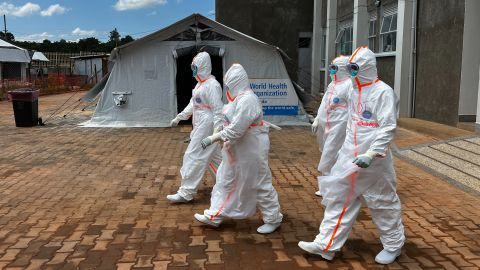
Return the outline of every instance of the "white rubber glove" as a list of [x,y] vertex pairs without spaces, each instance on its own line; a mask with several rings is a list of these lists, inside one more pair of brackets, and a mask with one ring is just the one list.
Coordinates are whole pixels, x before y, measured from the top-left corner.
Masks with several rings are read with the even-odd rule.
[[221,137],[219,132],[208,137],[203,139],[201,142],[202,148],[205,149],[209,146],[218,141],[221,140]]
[[181,120],[180,118],[176,117],[172,120],[171,119],[170,126],[171,127],[176,127]]
[[281,130],[282,128],[272,123],[268,122],[264,120],[263,119],[264,125],[266,125],[276,130]]
[[311,126],[312,131],[313,135],[317,135],[316,134],[318,130],[319,122],[317,118],[315,118],[315,119]]
[[353,163],[362,168],[368,168],[371,164],[373,160],[377,155],[377,153],[370,151],[365,152],[367,153],[358,156],[352,161]]
[[223,125],[221,125],[215,128],[214,129],[213,134],[219,133],[219,132],[223,130]]

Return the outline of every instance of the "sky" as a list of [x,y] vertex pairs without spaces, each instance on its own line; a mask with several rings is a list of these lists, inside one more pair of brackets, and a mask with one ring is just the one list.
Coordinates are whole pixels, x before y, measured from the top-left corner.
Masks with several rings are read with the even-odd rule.
[[[103,41],[107,41],[109,37],[109,32],[116,27],[122,37],[132,35],[135,39],[161,29],[193,13],[199,13],[214,20],[215,0],[62,0],[32,0],[28,1],[18,0],[0,1],[0,15],[5,14],[7,19],[7,30],[14,34],[16,40],[39,41],[46,39],[53,41],[63,39],[70,41],[75,41],[79,39],[93,36]],[[0,30],[4,31],[3,23]]]

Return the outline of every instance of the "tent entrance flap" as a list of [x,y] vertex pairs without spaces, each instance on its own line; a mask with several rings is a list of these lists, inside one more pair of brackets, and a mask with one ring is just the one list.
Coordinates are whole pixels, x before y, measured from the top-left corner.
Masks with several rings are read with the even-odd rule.
[[205,52],[209,53],[210,56],[216,56],[223,57],[224,53],[224,49],[223,48],[206,45],[207,46],[193,46],[185,47],[173,50],[173,54],[175,59],[186,56],[191,54],[195,54],[199,52]]
[[99,82],[84,95],[81,99],[82,101],[87,102],[93,102],[96,98],[100,92],[102,92],[107,82],[110,75],[110,72],[109,72],[102,78],[103,79]]
[[[191,50],[189,53],[181,55],[177,55],[176,60],[177,73],[176,74],[176,87],[177,109],[178,113],[182,111],[188,104],[192,96],[192,91],[197,83],[196,79],[192,76],[191,65],[193,59],[198,52],[195,50]],[[212,74],[221,85],[223,85],[223,60],[221,56],[210,54],[212,65]]]

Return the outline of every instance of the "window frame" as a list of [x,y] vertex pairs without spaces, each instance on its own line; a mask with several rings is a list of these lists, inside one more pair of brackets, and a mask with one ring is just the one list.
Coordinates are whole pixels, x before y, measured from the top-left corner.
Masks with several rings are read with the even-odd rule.
[[322,42],[321,59],[321,69],[325,69],[326,67],[326,47],[327,41],[326,36],[326,32],[324,29],[322,32]]
[[[377,52],[377,48],[376,44],[377,38],[376,25],[377,19],[369,19],[369,31],[368,35],[369,47],[373,52]],[[372,40],[373,46],[370,43]],[[372,27],[373,25],[373,30],[371,29]],[[370,31],[371,30],[373,31]]]
[[[379,33],[380,41],[380,46],[379,51],[380,53],[389,52],[395,52],[396,50],[396,42],[397,38],[398,18],[398,13],[395,13],[387,15],[382,15],[382,21]],[[392,45],[391,43],[392,49],[390,50],[385,50],[385,41],[384,43],[385,38],[389,37],[390,36],[392,40]],[[386,19],[390,19],[390,21],[388,26],[388,30],[384,29],[385,25],[385,21]],[[393,31],[393,23],[395,20],[395,28]]]
[[353,25],[347,25],[342,27],[341,27],[338,33],[335,41],[336,47],[336,51],[337,55],[349,55],[352,53],[353,41]]

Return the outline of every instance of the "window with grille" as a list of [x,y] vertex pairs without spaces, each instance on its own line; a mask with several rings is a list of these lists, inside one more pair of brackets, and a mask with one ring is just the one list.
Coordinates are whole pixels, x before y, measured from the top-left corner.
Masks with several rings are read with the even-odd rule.
[[396,51],[397,26],[397,5],[390,7],[383,8],[384,9],[380,31],[381,51],[384,52],[392,52]]
[[341,23],[339,29],[335,42],[336,43],[336,47],[337,55],[341,54],[344,55],[349,55],[352,53],[353,39],[353,27],[351,23],[352,22],[348,23]]

